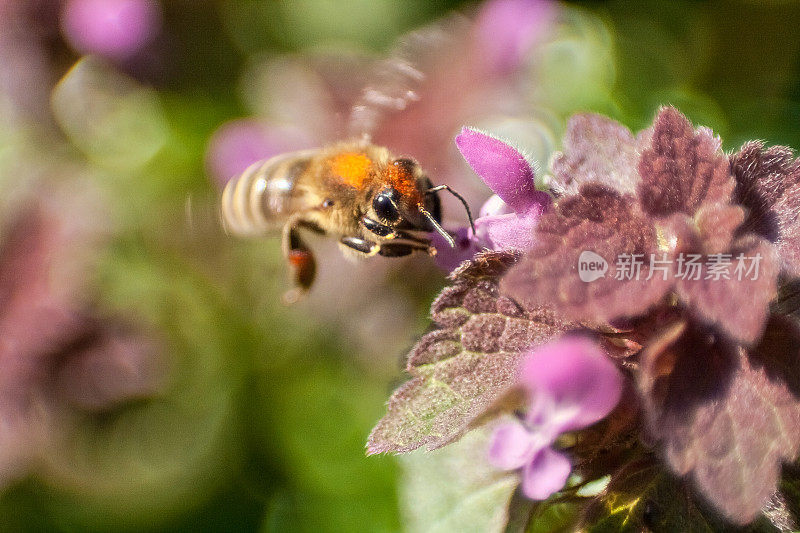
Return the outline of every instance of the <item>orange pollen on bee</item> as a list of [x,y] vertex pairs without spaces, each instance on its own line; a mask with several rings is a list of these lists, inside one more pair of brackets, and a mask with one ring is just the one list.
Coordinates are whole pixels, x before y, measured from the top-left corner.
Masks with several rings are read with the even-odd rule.
[[403,198],[407,198],[420,205],[423,201],[422,196],[419,191],[417,186],[415,176],[403,166],[396,164],[390,164],[386,170],[386,179],[392,187],[396,189]]
[[363,153],[346,152],[334,156],[330,161],[330,168],[333,174],[341,178],[344,183],[351,186],[359,189],[363,187],[365,182],[369,179],[372,167],[372,161]]

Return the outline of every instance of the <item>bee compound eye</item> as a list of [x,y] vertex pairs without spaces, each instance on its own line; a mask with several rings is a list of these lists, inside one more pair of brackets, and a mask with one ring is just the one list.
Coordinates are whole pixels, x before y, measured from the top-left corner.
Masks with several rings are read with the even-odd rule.
[[397,221],[399,218],[399,214],[396,201],[397,193],[392,189],[387,191],[383,191],[374,198],[372,204],[374,210],[376,214],[380,219],[391,222]]

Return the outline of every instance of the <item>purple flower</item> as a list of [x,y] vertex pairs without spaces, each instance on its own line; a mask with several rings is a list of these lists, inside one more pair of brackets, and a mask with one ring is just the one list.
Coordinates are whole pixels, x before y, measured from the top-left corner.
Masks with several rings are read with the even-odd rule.
[[451,270],[462,261],[468,259],[483,247],[497,251],[512,249],[527,250],[533,243],[533,231],[541,214],[548,209],[552,202],[549,194],[536,190],[534,169],[531,164],[519,151],[503,141],[475,129],[465,127],[456,138],[456,144],[465,159],[472,168],[495,193],[483,205],[475,222],[475,233],[462,229],[455,231],[457,248],[448,250],[445,242],[434,239],[440,253],[437,257],[438,264]]
[[160,5],[152,0],[69,0],[64,6],[62,13],[62,30],[66,38],[75,49],[83,53],[95,54],[119,61],[128,59],[150,42],[159,30],[161,19]]
[[504,422],[495,429],[490,443],[489,460],[494,466],[506,470],[522,469],[522,491],[530,499],[544,500],[564,486],[571,470],[570,460],[561,452],[553,449],[552,445],[561,434],[587,427],[602,419],[610,413],[620,399],[623,383],[622,376],[615,366],[592,341],[580,337],[568,337],[534,349],[524,358],[518,380],[528,394],[528,409],[523,421]]

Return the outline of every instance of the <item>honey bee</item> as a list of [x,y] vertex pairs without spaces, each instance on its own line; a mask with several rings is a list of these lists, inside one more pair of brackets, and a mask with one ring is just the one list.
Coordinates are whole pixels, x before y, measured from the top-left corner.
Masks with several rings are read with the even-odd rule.
[[315,257],[301,238],[300,229],[335,237],[343,251],[364,257],[378,255],[389,257],[405,256],[417,251],[435,255],[436,251],[429,236],[432,231],[439,234],[452,246],[456,246],[453,238],[441,225],[441,208],[437,192],[445,190],[453,194],[464,204],[471,225],[472,217],[465,200],[446,185],[434,186],[418,164],[412,159],[395,157],[386,149],[363,140],[339,143],[319,150],[304,150],[281,155],[254,164],[226,185],[221,200],[222,220],[227,232],[238,235],[260,235],[282,226],[282,252],[293,274],[294,287],[283,296],[287,304],[297,300],[313,285],[316,269]]

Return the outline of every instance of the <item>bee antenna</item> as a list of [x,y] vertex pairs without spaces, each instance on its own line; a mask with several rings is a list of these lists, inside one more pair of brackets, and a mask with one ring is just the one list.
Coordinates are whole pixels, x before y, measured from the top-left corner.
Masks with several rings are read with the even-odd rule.
[[[451,248],[455,248],[456,244],[451,234],[445,230],[430,212],[425,209],[423,205],[418,204],[418,208],[420,212],[433,226],[436,232],[438,233],[447,241]],[[390,203],[397,209],[400,210],[393,199],[389,198]],[[471,215],[469,215],[469,210],[465,203],[470,221],[472,223]],[[473,234],[474,232],[474,225],[473,227]],[[462,202],[464,201],[462,197]]]
[[432,194],[442,190],[446,190],[454,196],[461,202],[465,209],[469,222],[473,235],[477,234],[476,233],[474,222],[471,213],[470,209],[465,199],[457,192],[447,185],[446,184],[429,188],[424,194]]
[[418,209],[422,214],[433,226],[437,233],[439,233],[448,243],[450,247],[455,248],[456,244],[453,238],[439,223],[432,214],[425,209],[422,205],[418,205]]

